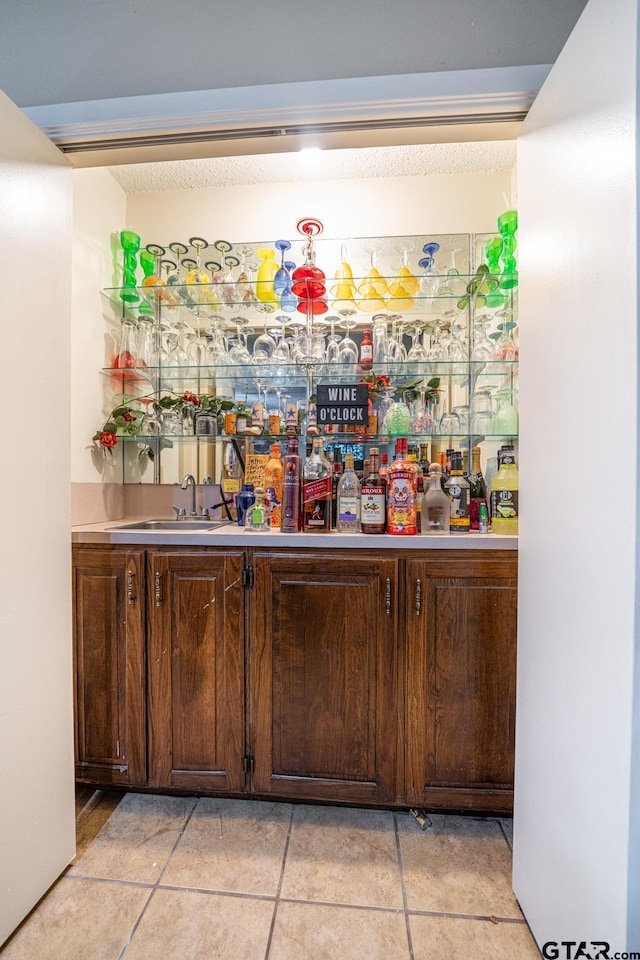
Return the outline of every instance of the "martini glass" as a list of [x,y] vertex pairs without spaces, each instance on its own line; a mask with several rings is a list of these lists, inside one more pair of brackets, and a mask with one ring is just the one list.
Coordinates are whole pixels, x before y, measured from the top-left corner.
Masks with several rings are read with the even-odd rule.
[[273,279],[273,288],[275,293],[280,296],[288,290],[290,290],[291,284],[291,275],[284,258],[285,252],[291,248],[291,243],[286,240],[278,240],[275,244],[276,249],[281,252],[281,261],[280,266],[276,272]]
[[186,286],[186,272],[181,267],[181,260],[188,251],[188,247],[184,244],[180,242],[170,242],[169,249],[173,254],[175,258],[174,270],[169,272],[166,278],[167,286],[176,288],[176,302],[186,302],[188,294]]
[[369,246],[370,254],[370,269],[358,287],[359,300],[358,304],[361,311],[369,313],[376,313],[386,308],[386,299],[389,294],[389,288],[386,280],[380,272],[377,266],[377,248]]
[[425,298],[431,299],[437,297],[440,284],[435,265],[435,255],[440,248],[440,244],[432,240],[423,246],[424,257],[418,261],[418,265],[423,268],[423,273],[420,279],[420,295]]

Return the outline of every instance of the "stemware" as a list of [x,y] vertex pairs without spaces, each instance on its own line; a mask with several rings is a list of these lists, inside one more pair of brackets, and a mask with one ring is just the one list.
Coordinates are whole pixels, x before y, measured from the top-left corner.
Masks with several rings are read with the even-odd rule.
[[410,407],[411,415],[410,430],[412,434],[416,435],[420,434],[427,435],[431,434],[433,427],[433,420],[430,412],[425,400],[425,393],[422,389],[419,395]]
[[[267,313],[270,311],[264,310],[264,323],[263,330],[255,340],[253,344],[253,363],[268,363],[272,358],[276,348],[276,342],[267,329]],[[270,305],[263,304],[262,307],[268,306],[270,310]]]
[[389,285],[389,297],[387,305],[389,309],[404,311],[411,310],[415,304],[414,296],[420,291],[420,283],[408,267],[408,255],[410,247],[405,245],[402,252],[400,267],[395,277]]
[[493,417],[491,394],[488,389],[482,389],[471,394],[470,409],[470,432],[475,436],[485,436],[492,433]]
[[278,240],[275,243],[275,248],[281,252],[281,263],[274,276],[273,281],[273,288],[275,293],[280,296],[291,288],[291,275],[288,268],[287,263],[284,258],[285,252],[291,248],[291,243],[286,240]]
[[356,364],[358,361],[358,347],[355,341],[349,335],[349,331],[356,326],[356,321],[352,319],[356,312],[355,310],[342,309],[339,313],[343,318],[339,325],[341,328],[346,330],[346,335],[340,342],[338,346],[338,362],[342,364]]
[[518,435],[518,414],[513,402],[518,392],[516,388],[505,388],[497,391],[495,395],[497,407],[493,420],[493,431],[495,435],[506,437],[513,437]]
[[426,243],[423,247],[423,252],[427,255],[418,261],[418,265],[423,268],[423,273],[420,279],[420,293],[422,297],[429,298],[437,298],[440,284],[439,278],[436,272],[435,263],[435,255],[440,248],[440,244],[434,241]]
[[461,426],[458,414],[453,410],[451,411],[444,411],[441,416],[438,426],[439,435],[452,437],[461,434]]
[[120,297],[124,302],[131,303],[136,303],[140,298],[136,288],[136,256],[140,248],[140,236],[132,230],[123,230],[120,234],[120,241],[123,252],[123,282]]
[[442,340],[442,333],[443,323],[442,318],[436,318],[432,326],[432,337],[430,346],[427,354],[428,368],[431,375],[436,375],[440,372],[440,367],[447,359],[447,351],[446,346]]
[[330,323],[330,334],[328,338],[325,354],[325,360],[327,364],[334,364],[339,362],[339,350],[340,336],[335,333],[335,322],[340,319],[333,315],[325,319]]
[[422,373],[421,366],[427,359],[427,352],[424,346],[419,339],[423,329],[421,325],[416,322],[411,329],[412,343],[407,355],[407,361],[411,366],[409,372]]
[[341,261],[336,270],[334,276],[334,282],[330,288],[330,292],[335,299],[331,302],[334,310],[339,311],[343,309],[355,309],[356,286],[354,281],[352,269],[347,259],[347,248],[345,244],[341,244]]
[[270,248],[258,248],[257,255],[261,261],[258,270],[256,282],[256,292],[258,300],[269,305],[273,308],[279,304],[279,296],[276,295],[274,284],[275,277],[278,272],[278,266],[275,259],[275,251]]
[[374,368],[378,374],[385,374],[387,369],[386,365],[389,357],[388,319],[386,315],[382,314],[375,314],[372,319],[373,333],[373,339],[372,360]]
[[357,289],[359,297],[358,303],[360,310],[370,313],[376,313],[385,308],[387,298],[389,294],[389,288],[386,280],[382,275],[377,267],[377,248],[370,247],[370,268]]
[[518,285],[518,274],[515,253],[517,242],[515,235],[518,227],[518,215],[516,210],[508,210],[498,217],[497,225],[502,239],[501,261],[502,273],[500,284],[501,289],[505,290],[512,289]]
[[[186,287],[186,272],[181,269],[181,262],[182,258],[188,251],[188,246],[180,242],[170,242],[169,249],[173,254],[175,258],[174,269],[168,273],[166,278],[167,288],[175,287],[175,295],[176,302],[186,302],[188,298],[188,290]],[[170,291],[173,295],[174,291]]]

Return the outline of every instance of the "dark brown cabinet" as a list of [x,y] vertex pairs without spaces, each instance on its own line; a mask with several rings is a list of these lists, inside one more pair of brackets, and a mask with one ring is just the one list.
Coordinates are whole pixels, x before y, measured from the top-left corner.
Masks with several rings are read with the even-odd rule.
[[254,766],[251,786],[259,794],[359,802],[393,802],[396,789],[397,684],[396,606],[397,588],[397,560],[329,554],[308,555],[256,553],[249,651],[250,687],[250,727]]
[[83,782],[199,792],[500,812],[511,810],[513,793],[516,647],[517,559],[516,553],[464,550],[304,550],[134,547],[74,546],[77,776]]
[[146,783],[146,731],[144,554],[142,550],[76,548],[73,555],[74,633],[76,742],[76,775],[78,780],[106,785],[137,786]]
[[407,801],[429,808],[468,808],[491,811],[508,811],[512,806],[514,762],[517,577],[517,557],[487,554],[454,558],[442,557],[407,561],[405,603],[407,635]]
[[244,621],[243,554],[239,552],[148,550],[148,602],[149,606],[148,669],[148,714],[149,786],[194,791],[241,792],[244,786]]

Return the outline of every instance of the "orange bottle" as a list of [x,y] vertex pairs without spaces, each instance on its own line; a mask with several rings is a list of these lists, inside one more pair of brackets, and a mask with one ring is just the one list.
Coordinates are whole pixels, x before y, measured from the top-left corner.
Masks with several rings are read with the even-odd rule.
[[408,459],[407,455],[408,447],[408,438],[396,438],[396,455],[393,462],[389,467],[387,478],[387,533],[398,535],[417,535],[417,463]]
[[281,447],[277,444],[273,444],[271,448],[271,455],[266,465],[264,478],[265,500],[270,508],[271,528],[280,528],[281,524],[283,481],[283,466],[281,456]]

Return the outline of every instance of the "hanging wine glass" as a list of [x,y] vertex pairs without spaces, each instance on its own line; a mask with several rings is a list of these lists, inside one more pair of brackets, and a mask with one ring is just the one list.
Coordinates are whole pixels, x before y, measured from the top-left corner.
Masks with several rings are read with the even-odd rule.
[[243,247],[240,252],[239,274],[236,287],[237,293],[237,301],[244,304],[248,304],[256,300],[255,290],[250,281],[248,271],[251,269],[256,269],[257,265],[246,265],[246,258],[253,255],[252,249],[248,247]]
[[350,337],[349,333],[356,325],[356,321],[352,319],[356,312],[355,310],[345,310],[339,311],[343,319],[340,324],[341,328],[346,330],[346,335],[340,342],[338,348],[338,362],[341,364],[356,364],[358,361],[358,347],[355,341]]
[[325,360],[327,364],[334,364],[339,362],[339,350],[340,336],[335,333],[335,322],[340,319],[333,315],[325,319],[330,323],[330,334],[327,343],[325,353]]
[[253,362],[264,364],[269,363],[272,358],[276,348],[276,343],[274,339],[267,330],[267,310],[264,313],[264,324],[262,332],[256,339],[253,344]]
[[188,252],[188,248],[185,244],[178,242],[173,242],[169,244],[169,250],[175,255],[175,270],[166,276],[167,287],[175,287],[178,301],[184,302],[187,300],[188,292],[186,285],[186,272],[181,267],[181,258]]
[[175,262],[169,259],[162,259],[160,262],[161,270],[164,274],[163,283],[163,299],[169,307],[173,308],[179,303],[180,298],[176,289],[169,285],[168,277],[176,273],[177,265]]
[[427,355],[427,360],[429,367],[429,372],[431,376],[437,375],[440,371],[440,367],[447,359],[447,353],[446,346],[442,341],[442,331],[443,323],[441,318],[436,318],[432,327],[433,332],[430,346]]
[[233,269],[239,266],[240,262],[238,258],[232,255],[224,257],[224,271],[221,284],[223,302],[228,305],[237,304],[239,300],[239,289],[234,277]]
[[219,262],[210,260],[205,262],[205,267],[208,272],[209,282],[207,297],[207,303],[212,307],[216,308],[223,304],[222,292],[220,287],[223,278],[221,265]]
[[422,326],[416,322],[411,329],[412,343],[407,355],[407,359],[409,363],[414,365],[414,372],[418,374],[422,373],[421,366],[427,359],[427,352],[424,346],[420,341],[420,336],[423,330]]

